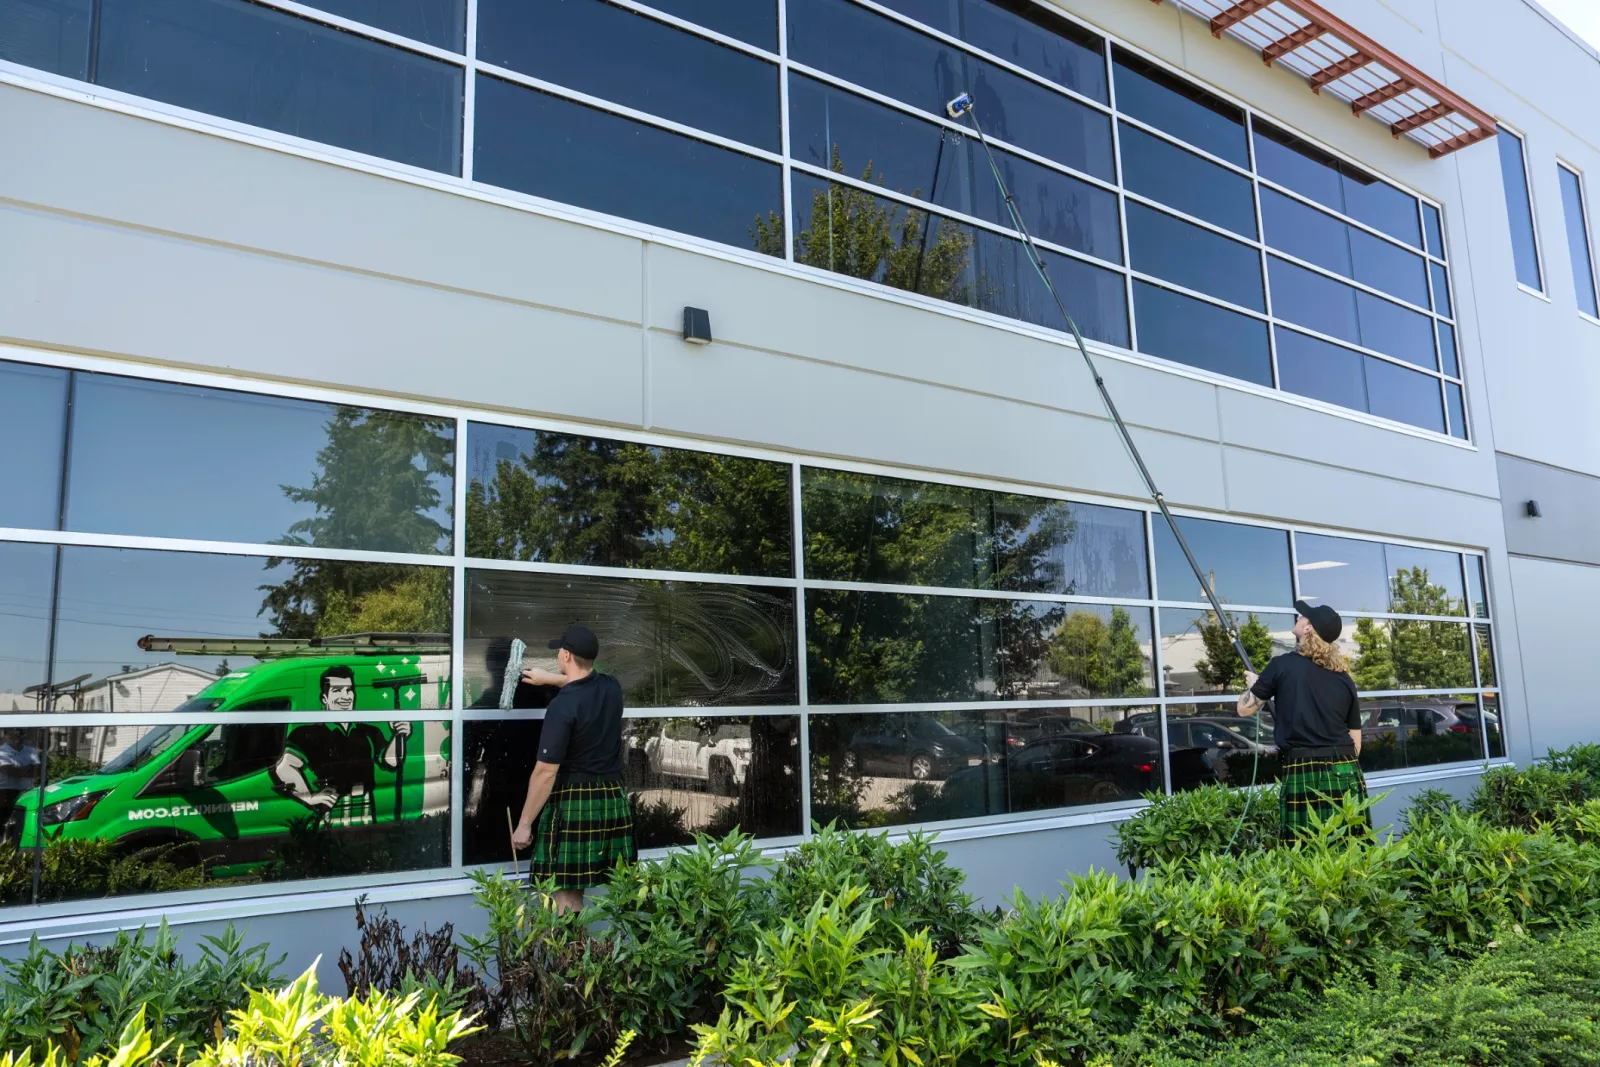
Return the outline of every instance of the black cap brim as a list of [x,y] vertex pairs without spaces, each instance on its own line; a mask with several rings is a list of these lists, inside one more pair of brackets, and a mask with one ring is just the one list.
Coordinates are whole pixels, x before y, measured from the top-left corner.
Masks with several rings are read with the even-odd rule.
[[549,640],[547,647],[553,650],[557,650],[563,648],[563,637]]
[[1309,618],[1313,609],[1304,599],[1295,601],[1294,606],[1300,616]]

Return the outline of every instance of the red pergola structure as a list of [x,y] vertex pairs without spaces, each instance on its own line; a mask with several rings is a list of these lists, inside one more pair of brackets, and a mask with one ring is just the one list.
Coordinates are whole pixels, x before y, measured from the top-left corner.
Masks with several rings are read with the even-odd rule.
[[1396,138],[1406,136],[1425,146],[1434,159],[1496,136],[1496,119],[1310,0],[1171,0],[1176,5],[1208,21],[1213,36],[1230,35],[1260,53],[1267,65],[1277,63],[1306,78],[1313,92],[1330,94],[1348,103],[1356,115],[1364,114],[1388,125]]

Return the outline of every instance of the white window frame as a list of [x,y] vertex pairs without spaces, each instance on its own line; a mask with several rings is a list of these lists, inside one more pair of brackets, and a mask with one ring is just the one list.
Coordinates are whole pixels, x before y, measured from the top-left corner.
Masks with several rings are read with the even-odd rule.
[[[1543,289],[1530,287],[1518,278],[1516,284],[1519,289],[1548,303],[1553,303],[1548,294],[1549,285],[1548,272],[1540,238],[1540,227],[1532,174],[1529,163],[1529,145],[1527,136],[1516,128],[1501,121],[1498,125],[1499,132],[1510,136],[1517,141],[1524,178],[1536,267]],[[1509,216],[1509,204],[1508,200],[1508,225],[1514,225]],[[1515,262],[1513,249],[1513,272],[1515,275]]]
[[[1577,184],[1579,201],[1578,206],[1578,222],[1583,234],[1584,250],[1589,266],[1589,284],[1596,306],[1600,309],[1600,277],[1596,271],[1596,260],[1594,252],[1593,231],[1588,218],[1590,202],[1585,172],[1558,155],[1556,161],[1557,169],[1571,175]],[[1588,322],[1600,326],[1600,318],[1585,311],[1580,303],[1577,307],[1578,316]],[[1563,223],[1570,226],[1570,220],[1565,217],[1567,208],[1563,194]],[[1575,293],[1581,283],[1575,271],[1573,279]]]

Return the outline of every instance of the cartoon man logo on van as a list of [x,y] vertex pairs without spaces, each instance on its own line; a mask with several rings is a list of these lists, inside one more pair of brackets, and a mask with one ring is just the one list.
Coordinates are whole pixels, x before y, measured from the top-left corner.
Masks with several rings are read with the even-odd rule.
[[[331,825],[341,827],[369,825],[375,821],[376,768],[397,772],[403,759],[405,740],[411,732],[410,722],[390,722],[392,736],[386,737],[381,729],[369,723],[314,723],[297,726],[287,734],[283,753],[271,772],[278,787]],[[322,673],[320,687],[323,710],[345,712],[355,709],[355,674],[348,666],[332,666]]]

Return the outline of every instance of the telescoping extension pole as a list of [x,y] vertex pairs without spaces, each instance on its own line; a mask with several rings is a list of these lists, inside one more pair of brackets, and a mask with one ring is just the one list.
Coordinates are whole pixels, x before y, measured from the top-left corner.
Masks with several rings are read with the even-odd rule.
[[1065,321],[1088,368],[1105,406],[1147,490],[1164,517],[1214,612],[1248,671],[1255,674],[1255,668],[1235,628],[1225,614],[1215,593],[1200,567],[1122,418],[1071,314],[1047,271],[1047,267],[1032,237],[1018,211],[1011,193],[999,170],[975,112],[974,99],[970,93],[963,93],[947,103],[947,112],[952,119],[968,118],[982,146],[995,179],[1001,191],[1014,226],[1022,237],[1032,264],[1048,289]]

